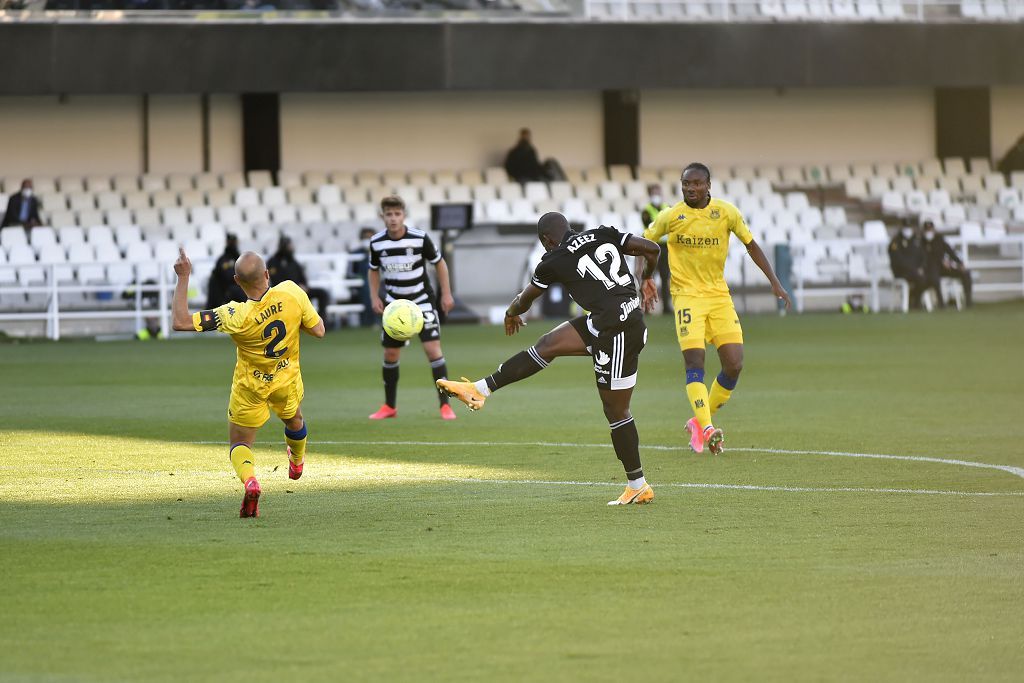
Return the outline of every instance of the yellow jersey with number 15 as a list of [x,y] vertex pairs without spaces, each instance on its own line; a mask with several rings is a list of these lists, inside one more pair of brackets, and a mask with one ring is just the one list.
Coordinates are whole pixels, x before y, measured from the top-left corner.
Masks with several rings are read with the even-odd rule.
[[238,347],[233,383],[265,396],[294,380],[299,374],[299,336],[301,327],[313,328],[320,318],[305,292],[292,281],[284,281],[271,288],[258,300],[250,299],[244,302],[230,302],[215,309],[200,311],[192,315],[195,331],[219,331],[230,335]]
[[682,202],[660,212],[656,219],[644,232],[643,237],[656,242],[665,235],[671,276],[670,292],[674,295],[699,296],[729,296],[729,289],[724,277],[724,270],[728,249],[730,233],[736,235],[743,244],[748,244],[754,239],[740,212],[733,204],[713,197],[705,208],[695,209]]

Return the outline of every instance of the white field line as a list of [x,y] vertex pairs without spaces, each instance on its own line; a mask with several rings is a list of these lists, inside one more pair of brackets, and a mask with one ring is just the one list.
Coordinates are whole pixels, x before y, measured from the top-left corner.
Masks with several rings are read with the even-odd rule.
[[[670,487],[674,488],[807,493],[869,493],[939,495],[971,497],[1024,497],[1024,492],[973,492],[942,490],[846,487],[811,487],[702,483],[691,483],[672,482],[655,484],[655,488]],[[358,480],[417,482],[446,482],[508,485],[512,484],[592,487],[596,486],[622,488],[623,484],[616,482],[597,482],[575,481],[499,479],[462,477],[410,477],[406,476],[390,477],[380,477],[340,476],[339,479]]]
[[[1024,492],[973,492],[938,490],[851,487],[811,487],[700,483],[660,483],[658,487],[728,490],[831,493],[848,492],[967,496],[1024,496]],[[947,459],[922,456],[906,456],[882,454],[738,447],[729,449],[733,451],[795,455],[812,455],[924,462],[999,470],[1024,478],[1024,468],[954,459]],[[380,440],[326,440],[313,442],[326,445],[399,445],[439,447],[448,446],[467,446],[500,447],[515,446],[593,448],[609,448],[609,444],[586,444],[562,442],[496,442],[478,441],[448,442]],[[388,481],[446,481],[467,483],[520,484],[577,486],[619,486],[622,484],[607,482],[553,481],[543,480],[513,480],[447,477],[399,477],[387,477]],[[676,446],[646,445],[645,449],[667,451],[684,451],[683,447]],[[207,445],[218,445],[221,441],[192,441],[187,443]],[[341,477],[349,479],[375,479],[372,477]]]
[[[659,489],[666,488],[796,493],[844,493],[899,494],[965,497],[1024,497],[1024,492],[980,492],[949,490],[853,487],[812,487],[773,485],[731,484],[696,482],[659,482],[654,487]],[[400,483],[451,483],[542,486],[603,487],[621,488],[623,484],[619,482],[603,482],[566,480],[502,479],[477,477],[384,475],[369,475],[321,472],[317,474],[318,479],[355,482]],[[79,472],[137,478],[146,477],[166,479],[168,472],[145,470],[97,469],[84,468]],[[183,484],[191,479],[209,480],[211,473],[206,470],[175,470],[176,480]],[[0,471],[23,469],[15,466],[0,466]],[[223,472],[224,479],[234,479]]]
[[[1014,466],[993,464],[957,459],[950,459],[922,456],[911,456],[884,454],[829,451],[795,450],[764,448],[736,447],[726,451],[795,455],[807,455],[923,462],[969,467],[1000,470],[1024,479],[1024,468]],[[500,447],[517,446],[563,448],[611,448],[610,444],[588,444],[561,442],[498,442],[476,441],[448,442],[420,441],[354,440],[318,441],[312,442],[327,445],[402,445],[440,447],[451,446],[465,446]],[[686,451],[686,446],[642,445],[640,449],[668,451]],[[192,441],[187,443],[211,445],[225,443],[220,441]]]

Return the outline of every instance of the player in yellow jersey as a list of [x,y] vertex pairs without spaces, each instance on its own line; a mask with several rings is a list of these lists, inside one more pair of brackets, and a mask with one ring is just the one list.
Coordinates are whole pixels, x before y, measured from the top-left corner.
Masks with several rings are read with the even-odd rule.
[[305,292],[292,281],[284,281],[271,288],[267,266],[259,255],[251,251],[241,254],[235,263],[235,280],[248,298],[243,302],[230,302],[214,309],[190,313],[187,302],[188,284],[192,266],[183,249],[173,268],[178,278],[172,304],[173,328],[179,331],[205,332],[216,330],[230,335],[237,346],[237,356],[228,408],[230,460],[245,489],[240,517],[257,517],[261,489],[255,476],[253,448],[257,431],[267,420],[271,408],[283,422],[289,460],[289,478],[298,479],[302,473],[307,431],[300,407],[304,393],[299,364],[299,332],[303,331],[322,339],[326,327]]
[[[712,425],[712,416],[729,401],[743,364],[743,339],[741,326],[723,273],[730,236],[734,235],[746,246],[748,254],[769,280],[774,294],[790,308],[790,298],[779,281],[765,255],[754,239],[739,210],[731,203],[711,197],[711,172],[705,164],[693,163],[684,168],[681,179],[684,201],[662,211],[644,233],[644,237],[655,242],[666,236],[677,337],[683,353],[686,370],[686,392],[695,416],[687,422],[691,448],[699,454],[706,446],[714,455],[723,452],[724,433]],[[722,369],[709,391],[704,383],[705,346],[709,342],[717,348]],[[644,288],[644,301],[655,295],[652,289]]]

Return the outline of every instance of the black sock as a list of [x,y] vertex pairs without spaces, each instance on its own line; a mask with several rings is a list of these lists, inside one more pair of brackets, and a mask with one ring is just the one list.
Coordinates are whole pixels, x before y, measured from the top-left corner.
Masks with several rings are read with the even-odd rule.
[[[433,378],[435,382],[440,379],[447,379],[447,370],[445,358],[443,356],[430,362]],[[449,397],[445,393],[438,391],[440,406],[449,405]]]
[[394,409],[397,404],[397,386],[399,378],[399,362],[389,363],[385,361],[383,364],[382,373],[385,390],[385,404]]
[[549,363],[540,356],[533,346],[526,350],[518,353],[500,365],[497,371],[485,379],[488,387],[492,392],[508,384],[516,382],[529,377],[547,367]]
[[624,468],[628,479],[634,480],[644,476],[639,451],[639,441],[638,432],[633,417],[631,416],[625,419],[610,424],[612,443],[617,456]]

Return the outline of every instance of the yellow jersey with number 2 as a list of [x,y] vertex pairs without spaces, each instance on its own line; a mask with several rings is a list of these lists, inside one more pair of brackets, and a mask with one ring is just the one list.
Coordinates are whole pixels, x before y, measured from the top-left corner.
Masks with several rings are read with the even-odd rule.
[[258,300],[250,299],[244,302],[230,302],[215,309],[199,311],[193,315],[193,326],[198,331],[220,331],[231,336],[237,347],[237,359],[232,383],[265,397],[299,377],[299,336],[301,327],[313,328],[319,320],[319,316],[305,292],[292,281],[284,281],[272,287]]
[[670,291],[675,296],[729,296],[729,289],[724,277],[724,270],[728,249],[730,232],[744,244],[749,244],[753,237],[740,211],[733,204],[713,197],[705,208],[695,209],[682,202],[660,212],[656,219],[644,232],[643,236],[654,242],[665,236],[671,275]]

